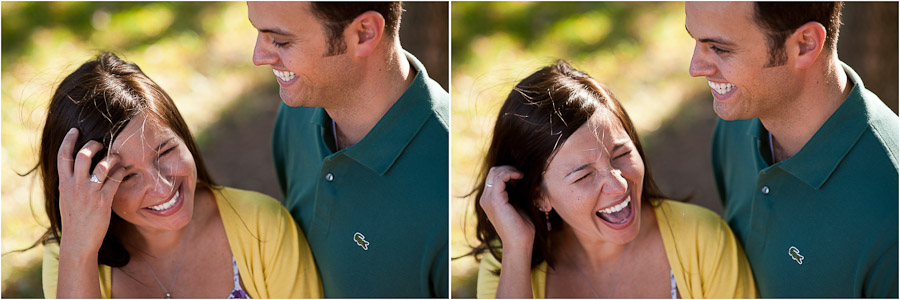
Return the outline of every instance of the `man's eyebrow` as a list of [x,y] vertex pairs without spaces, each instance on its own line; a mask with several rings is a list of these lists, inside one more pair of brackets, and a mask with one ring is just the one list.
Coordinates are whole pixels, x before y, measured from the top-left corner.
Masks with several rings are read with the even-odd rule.
[[276,28],[261,28],[263,29],[258,29],[259,31],[264,33],[268,33],[285,36],[293,37],[294,35],[280,29]]
[[[724,45],[729,46],[733,46],[737,45],[733,42],[729,40],[722,38],[701,38],[697,40],[702,43],[712,43]],[[685,24],[685,29],[689,35],[693,38],[694,38],[693,34],[690,32],[686,25]]]

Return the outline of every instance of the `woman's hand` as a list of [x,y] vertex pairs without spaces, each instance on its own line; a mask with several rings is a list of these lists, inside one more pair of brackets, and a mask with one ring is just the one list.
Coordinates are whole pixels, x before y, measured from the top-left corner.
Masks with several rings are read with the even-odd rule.
[[490,169],[486,177],[485,188],[479,202],[485,213],[497,232],[503,244],[504,248],[511,247],[532,247],[535,234],[535,228],[533,224],[524,212],[518,210],[510,204],[509,197],[506,188],[509,181],[515,179],[521,179],[524,175],[512,166],[495,166]]
[[491,167],[488,173],[485,184],[485,189],[479,202],[485,213],[501,239],[503,248],[500,276],[496,293],[496,298],[533,298],[530,278],[530,266],[535,230],[534,225],[524,213],[511,205],[506,187],[508,182],[513,179],[521,179],[524,175],[512,166]]
[[[79,256],[86,255],[96,256],[109,227],[112,201],[117,189],[123,178],[124,170],[120,168],[110,176],[109,172],[118,160],[118,155],[109,155],[105,158],[95,167],[93,174],[89,173],[93,156],[103,148],[102,143],[92,140],[85,144],[72,159],[75,143],[79,134],[77,129],[73,128],[68,132],[63,141],[58,152],[59,198],[59,205],[62,228],[60,251]],[[95,175],[96,181],[91,180]]]

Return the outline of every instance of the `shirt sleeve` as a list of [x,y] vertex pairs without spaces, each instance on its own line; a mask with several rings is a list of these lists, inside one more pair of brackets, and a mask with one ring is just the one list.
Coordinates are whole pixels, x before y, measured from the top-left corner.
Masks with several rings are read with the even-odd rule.
[[49,299],[57,299],[57,292],[58,268],[59,262],[59,243],[52,242],[44,245],[43,259],[42,264],[42,285],[44,298]]
[[480,299],[491,299],[495,298],[499,282],[499,271],[501,268],[501,264],[489,251],[485,251],[482,257],[477,278],[476,289],[476,297]]
[[870,298],[898,298],[898,246],[896,242],[890,247],[888,247],[879,259],[875,263],[871,270],[866,274],[863,297]]
[[262,242],[264,249],[266,266],[264,271],[267,294],[264,298],[280,298],[284,299],[297,298],[322,298],[323,294],[320,278],[310,249],[304,234],[299,230],[298,226],[291,217],[287,210],[279,206],[280,215],[276,218],[275,227],[263,232],[266,236]]
[[703,298],[758,298],[758,294],[751,268],[741,245],[725,222],[716,216],[716,224],[711,232],[715,234],[707,239],[702,237],[698,242],[707,244],[701,247],[701,261],[705,261],[702,271],[704,284]]

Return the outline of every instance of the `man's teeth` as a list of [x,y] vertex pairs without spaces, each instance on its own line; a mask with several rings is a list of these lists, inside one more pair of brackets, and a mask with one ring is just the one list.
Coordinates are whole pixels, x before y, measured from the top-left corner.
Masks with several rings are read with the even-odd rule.
[[729,83],[717,83],[710,81],[708,81],[709,86],[719,94],[725,94],[731,91],[734,87],[734,85]]
[[296,75],[295,73],[288,71],[284,71],[284,72],[273,69],[274,74],[281,79],[281,80],[286,82],[292,80]]
[[168,209],[172,207],[176,202],[176,201],[180,194],[180,191],[176,191],[175,195],[168,201],[162,204],[155,206],[149,207],[149,209],[157,211],[160,211]]
[[627,207],[631,200],[630,196],[627,197],[625,201],[624,201],[619,204],[612,207],[600,210],[599,211],[600,213],[604,213],[609,214],[614,213],[620,211],[626,207]]

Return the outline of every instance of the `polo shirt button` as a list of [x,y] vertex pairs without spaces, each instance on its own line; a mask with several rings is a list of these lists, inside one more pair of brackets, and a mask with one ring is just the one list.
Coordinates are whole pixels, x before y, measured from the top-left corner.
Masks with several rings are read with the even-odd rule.
[[769,194],[770,190],[768,186],[763,186],[761,190],[762,194],[767,195]]
[[327,173],[325,177],[326,181],[331,182],[334,180],[334,177],[332,173]]

